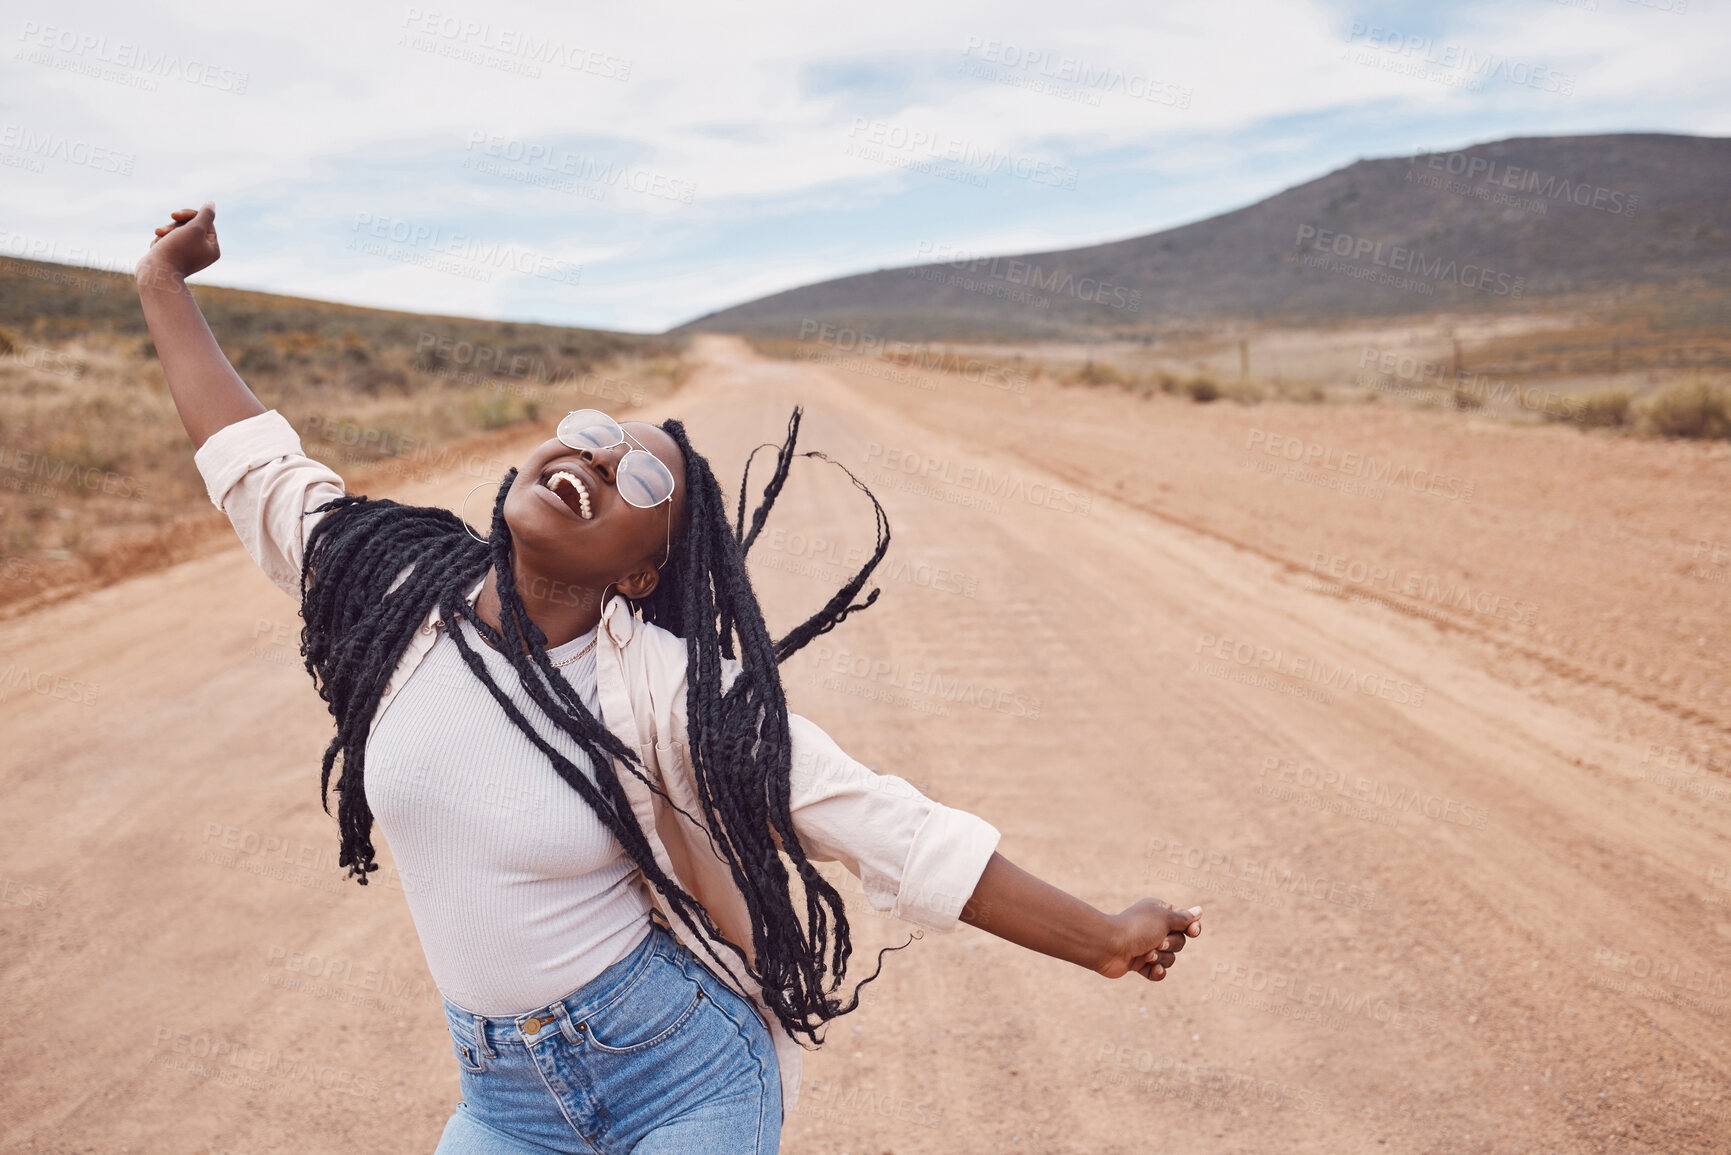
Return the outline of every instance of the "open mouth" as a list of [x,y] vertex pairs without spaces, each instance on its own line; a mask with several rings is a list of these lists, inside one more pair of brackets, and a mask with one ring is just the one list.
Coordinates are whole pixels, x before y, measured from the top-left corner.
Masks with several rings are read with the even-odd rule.
[[567,469],[555,469],[540,482],[555,495],[581,519],[588,520],[593,518],[593,499],[587,483],[576,473]]

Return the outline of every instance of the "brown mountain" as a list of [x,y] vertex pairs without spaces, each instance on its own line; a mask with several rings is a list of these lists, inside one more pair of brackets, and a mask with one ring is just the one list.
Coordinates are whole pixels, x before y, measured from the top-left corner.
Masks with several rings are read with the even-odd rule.
[[1172,323],[1237,318],[1302,321],[1454,310],[1519,308],[1566,296],[1628,292],[1641,287],[1723,290],[1731,278],[1731,140],[1660,133],[1508,139],[1451,152],[1360,161],[1242,209],[1159,233],[1084,248],[886,269],[789,290],[700,317],[680,328],[796,335],[814,321],[845,323],[888,338],[1055,336],[1144,332]]

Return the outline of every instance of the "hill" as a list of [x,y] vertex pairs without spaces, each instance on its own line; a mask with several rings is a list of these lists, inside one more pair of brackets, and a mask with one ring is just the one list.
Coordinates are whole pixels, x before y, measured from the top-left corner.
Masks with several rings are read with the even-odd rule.
[[850,324],[893,339],[1105,336],[1154,332],[1170,324],[1241,319],[1301,323],[1452,311],[1508,310],[1587,295],[1627,294],[1645,288],[1723,292],[1731,278],[1731,140],[1661,133],[1508,139],[1447,153],[1363,160],[1242,209],[1159,233],[1079,249],[994,256],[935,250],[932,263],[844,277],[767,296],[695,319],[680,328],[795,337],[809,320]]

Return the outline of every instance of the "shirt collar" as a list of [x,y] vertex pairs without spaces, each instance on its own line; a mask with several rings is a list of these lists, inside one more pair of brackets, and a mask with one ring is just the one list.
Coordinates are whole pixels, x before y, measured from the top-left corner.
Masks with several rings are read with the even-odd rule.
[[[465,595],[465,600],[468,605],[473,606],[485,584],[485,573]],[[428,624],[436,627],[442,623],[442,614],[436,602],[431,609],[428,616]]]

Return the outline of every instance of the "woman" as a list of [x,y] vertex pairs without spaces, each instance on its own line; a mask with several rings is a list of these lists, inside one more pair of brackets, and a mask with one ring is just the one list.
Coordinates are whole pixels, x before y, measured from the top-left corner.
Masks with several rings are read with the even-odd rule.
[[620,425],[594,410],[576,411],[498,487],[485,540],[450,512],[346,495],[339,476],[303,455],[292,426],[260,403],[225,360],[184,282],[219,258],[213,204],[173,213],[136,269],[145,318],[210,495],[269,578],[302,601],[304,658],[338,725],[321,770],[326,797],[335,765],[342,864],[363,884],[375,866],[371,832],[375,816],[390,842],[431,971],[444,998],[463,1094],[438,1151],[772,1152],[797,1094],[802,1043],[859,1001],[838,999],[852,949],[842,898],[812,864],[835,859],[856,874],[874,907],[936,932],[962,921],[1114,979],[1133,971],[1157,982],[1199,924],[1200,907],[1179,911],[1148,898],[1111,917],[1018,869],[996,852],[997,830],[850,759],[816,725],[787,711],[777,664],[875,598],[852,602],[889,544],[881,507],[876,554],[820,612],[781,640],[770,639],[743,564],[793,461],[799,411],[748,527],[743,493],[732,525],[718,483],[677,422]]

